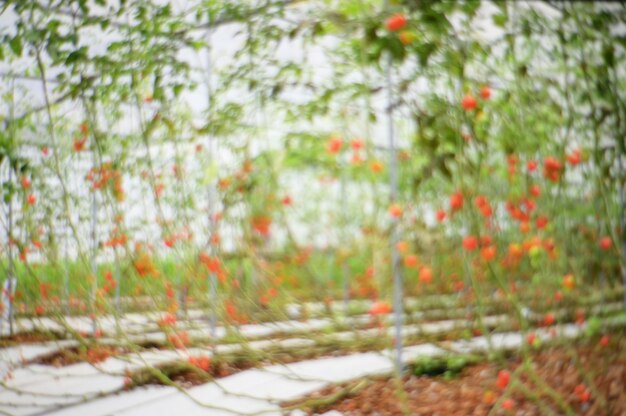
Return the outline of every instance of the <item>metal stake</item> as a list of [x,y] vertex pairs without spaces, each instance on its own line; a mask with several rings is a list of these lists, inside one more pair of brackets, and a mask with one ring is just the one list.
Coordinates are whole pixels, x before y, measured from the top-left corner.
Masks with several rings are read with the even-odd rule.
[[[8,289],[7,298],[9,300],[8,305],[8,313],[7,315],[9,323],[9,335],[13,336],[13,296],[14,266],[12,248],[13,222],[12,199],[13,201],[12,194],[9,201],[8,214],[9,227],[8,229],[9,233],[8,237],[9,237],[8,251],[9,259],[8,282],[7,289]],[[9,160],[9,175],[8,182],[12,183],[12,168]]]
[[[403,369],[402,356],[402,346],[403,344],[401,331],[403,323],[403,298],[402,279],[399,254],[396,247],[399,239],[398,219],[393,218],[391,228],[391,249],[392,263],[394,315],[395,325],[395,337],[394,341],[396,353],[395,360],[396,373],[400,375]],[[386,56],[385,79],[386,83],[385,87],[387,95],[387,131],[389,147],[390,183],[390,203],[394,203],[398,198],[397,160],[393,116],[393,86],[391,73],[392,65],[392,55],[387,51]],[[387,0],[384,3],[384,9],[387,10]]]
[[[97,274],[97,264],[96,260],[98,244],[97,243],[97,218],[98,210],[96,190],[92,188],[91,209],[91,238],[92,242],[91,265],[91,271],[93,280],[91,297],[92,305],[92,334],[95,338],[97,330],[96,311],[97,291],[98,287]],[[92,149],[92,164],[95,169],[96,166],[96,150]]]
[[[64,253],[65,257],[64,262],[64,278],[63,283],[64,287],[65,307],[66,314],[69,315],[70,313],[70,302],[69,279],[69,247],[70,231],[71,227],[70,222],[70,214],[71,213],[67,212],[65,222],[64,245]],[[65,179],[68,179],[67,164],[64,173]],[[69,196],[64,195],[65,199]],[[69,165],[69,159],[68,162]]]
[[[217,332],[217,278],[213,272],[209,272],[208,279],[208,283],[209,291],[208,295],[209,303],[209,314],[210,336],[213,342],[216,340]],[[209,13],[209,21],[207,35],[208,39],[207,46],[207,87],[208,91],[207,102],[207,111],[209,115],[212,107],[212,90],[211,86],[212,66],[212,55],[211,34],[212,32],[210,11]],[[214,256],[216,253],[212,246],[213,241],[212,236],[214,235],[216,226],[213,216],[213,193],[212,184],[209,182],[207,191],[209,230],[210,237],[209,250],[209,255]],[[210,134],[208,137],[208,144],[209,164],[214,160],[213,150],[213,141]]]
[[[619,192],[620,204],[621,211],[619,220],[620,224],[620,235],[622,240],[621,243],[622,265],[622,276],[624,291],[623,295],[624,307],[626,310],[626,239],[624,239],[624,226],[626,225],[626,221],[625,217],[626,213],[626,202],[624,192],[624,186],[618,182],[620,188]],[[618,157],[619,177],[624,179],[624,171],[622,157],[622,153]]]

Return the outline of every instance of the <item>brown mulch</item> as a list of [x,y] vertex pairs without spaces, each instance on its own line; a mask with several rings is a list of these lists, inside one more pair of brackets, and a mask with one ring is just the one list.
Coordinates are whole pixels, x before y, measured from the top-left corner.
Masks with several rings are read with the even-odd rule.
[[87,348],[83,347],[77,347],[65,348],[37,358],[29,362],[31,364],[49,365],[55,367],[62,367],[83,362],[87,362],[94,364],[101,362],[110,357],[116,356],[124,353],[127,351],[120,347],[104,345],[95,345]]
[[0,346],[10,346],[18,344],[25,344],[38,343],[56,340],[60,338],[60,337],[53,333],[48,333],[33,331],[31,332],[24,332],[16,334],[9,336],[4,336],[0,337]]
[[[161,376],[165,376],[178,385],[183,388],[187,388],[206,383],[213,379],[229,376],[254,367],[258,364],[253,361],[242,359],[230,361],[213,361],[207,356],[200,356],[198,357],[192,357],[186,362],[177,362],[164,364],[156,369]],[[129,381],[126,387],[128,389],[138,386],[149,385],[170,385],[165,378],[156,375],[153,370],[143,369],[129,375]]]
[[[500,363],[494,362],[483,362],[467,367],[455,378],[448,380],[440,376],[436,377],[407,375],[402,380],[403,393],[399,394],[399,381],[392,378],[373,380],[357,391],[329,405],[303,408],[310,415],[336,410],[347,416],[366,415],[458,416],[479,415],[526,415],[565,414],[562,408],[527,376],[521,372],[520,382],[529,389],[524,393],[510,382],[508,390],[503,391],[496,386],[498,372],[505,368],[512,374],[520,366],[521,360],[518,355]],[[547,383],[571,408],[573,414],[589,416],[626,416],[626,339],[622,334],[613,334],[610,345],[601,347],[598,339],[582,341],[574,347],[551,347],[532,353],[532,364],[540,380]],[[304,404],[307,400],[334,397],[339,397],[349,386],[332,386],[311,395],[299,403]],[[503,404],[506,399],[512,399],[512,410],[503,410]],[[503,397],[506,391],[511,396]]]

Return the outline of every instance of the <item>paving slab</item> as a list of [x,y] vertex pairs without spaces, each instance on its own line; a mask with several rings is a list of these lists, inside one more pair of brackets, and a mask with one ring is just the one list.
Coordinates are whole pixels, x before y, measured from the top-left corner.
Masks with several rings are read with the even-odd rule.
[[377,352],[369,352],[337,357],[324,358],[309,360],[283,365],[275,365],[264,368],[267,371],[282,375],[295,380],[302,380],[323,381],[337,384],[342,383],[365,376],[390,373],[393,369],[393,363],[388,357],[381,353]]
[[25,366],[14,370],[11,379],[7,381],[7,385],[12,388],[19,388],[24,389],[31,385],[44,383],[60,379],[67,380],[74,378],[93,376],[100,374],[100,371],[89,363],[78,363],[76,364],[62,367],[58,367],[36,364]]
[[22,364],[23,362],[32,360],[41,356],[49,354],[59,350],[59,349],[74,346],[78,344],[77,341],[71,340],[63,340],[61,341],[52,341],[43,343],[31,344],[26,344],[0,349],[0,362],[14,364]]
[[12,416],[23,416],[42,415],[46,415],[50,411],[51,407],[47,406],[40,407],[32,406],[12,406],[0,404],[0,414]]
[[138,388],[127,392],[123,392],[76,405],[55,410],[48,410],[47,416],[105,416],[117,414],[120,411],[129,409],[178,392],[178,390],[172,387],[160,386],[152,386]]
[[[402,353],[402,359],[405,364],[410,363],[414,361],[419,357],[431,357],[444,355],[449,352],[433,344],[421,344],[403,348]],[[382,353],[390,359],[393,359],[395,356],[395,350],[386,350]]]
[[234,395],[239,395],[267,401],[288,401],[293,400],[320,389],[328,384],[323,381],[302,381],[289,378],[277,373],[260,369],[252,369],[216,381],[222,389],[229,394]]
[[9,390],[3,390],[0,394],[0,407],[30,408],[35,407],[40,409],[73,404],[80,400],[80,397],[65,395],[61,396],[53,395],[43,395],[39,392],[35,393],[18,392]]
[[[125,416],[166,415],[205,416],[215,416],[254,415],[262,412],[266,415],[280,415],[280,408],[277,404],[273,404],[266,401],[229,395],[222,392],[213,384],[206,386],[201,386],[190,389],[187,394],[180,392],[151,400],[150,402],[132,406],[115,412],[116,415]],[[199,403],[192,399],[200,400]]]

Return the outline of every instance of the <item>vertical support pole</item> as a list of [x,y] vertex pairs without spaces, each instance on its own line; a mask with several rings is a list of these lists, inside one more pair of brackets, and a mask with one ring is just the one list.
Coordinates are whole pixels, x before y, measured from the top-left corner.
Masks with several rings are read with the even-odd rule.
[[64,243],[64,272],[63,283],[65,303],[65,312],[68,316],[71,313],[70,308],[69,273],[69,243],[70,233],[69,212],[68,217],[65,222]]
[[[9,335],[12,336],[14,332],[13,323],[13,304],[14,282],[14,266],[12,245],[13,231],[13,212],[12,208],[13,198],[12,194],[9,200],[8,215],[8,237],[9,241],[8,248],[9,261],[8,278],[7,291],[6,297],[8,300],[8,310],[7,317],[9,325]],[[9,175],[8,182],[12,184],[12,167],[9,159]]]
[[116,284],[115,299],[115,303],[116,307],[117,315],[121,314],[122,310],[121,309],[121,287],[120,289],[121,281],[121,274],[119,262],[118,253],[117,247],[114,247],[115,263],[114,270],[115,276],[114,276]]
[[[402,347],[403,343],[402,336],[403,314],[403,293],[399,254],[397,248],[397,244],[399,237],[398,219],[393,218],[391,228],[391,249],[393,284],[393,294],[395,330],[394,345],[395,343],[395,364],[397,376],[401,374],[403,369],[402,354]],[[390,202],[393,203],[397,201],[398,197],[397,159],[393,115],[393,87],[391,71],[392,69],[392,57],[390,53],[386,51],[385,82],[385,87],[387,95],[387,106],[386,110],[387,120],[387,131],[389,150],[390,194]],[[387,10],[387,1],[384,1],[384,9]]]
[[186,298],[182,284],[182,278],[180,273],[177,273],[175,280],[175,286],[177,295],[178,307],[176,313],[177,319],[184,319],[186,310],[185,302]]
[[[624,234],[625,233],[626,217],[626,198],[624,192],[624,185],[618,180],[620,204],[620,216],[619,220],[620,226],[620,232],[617,237],[622,239],[618,243],[621,249],[621,262],[622,266],[621,268],[624,293],[623,291],[624,310],[626,307],[626,238]],[[624,179],[624,170],[622,158],[624,155],[624,145],[615,148],[617,153],[619,150],[618,158],[619,178]]]
[[[95,338],[97,331],[96,307],[98,283],[97,278],[97,262],[96,260],[98,244],[97,239],[97,217],[98,211],[96,190],[92,188],[91,207],[91,240],[92,244],[91,261],[91,272],[93,280],[91,298],[92,308],[92,334]],[[97,163],[96,158],[96,150],[95,147],[92,151],[92,165],[95,169]]]
[[[70,221],[70,214],[68,211],[66,214],[64,236],[64,276],[63,281],[65,304],[65,313],[69,316],[71,311],[70,304],[69,277],[70,272],[69,269],[69,250],[70,228],[71,230]],[[67,165],[64,171],[65,181],[68,177]],[[68,198],[68,195],[64,195],[65,198]],[[69,159],[68,162],[69,165]]]
[[[209,316],[210,336],[212,341],[216,343],[217,333],[217,277],[214,273],[210,271],[208,277],[208,284]],[[207,101],[207,111],[210,115],[213,103],[212,96],[213,92],[211,84],[212,72],[212,44],[211,39],[212,29],[210,26],[212,18],[209,10],[209,28],[207,34],[207,88],[208,92]],[[212,237],[216,231],[216,224],[213,215],[214,209],[213,186],[212,181],[208,185],[207,193],[208,207],[209,241],[209,255],[213,256],[217,254],[212,245]],[[208,147],[209,163],[213,163],[214,158],[213,149],[213,140],[209,134],[208,141]]]
[[342,272],[342,279],[343,293],[344,313],[346,317],[349,317],[350,292],[349,287],[349,270],[348,265],[345,260],[342,260],[341,270]]
[[[341,254],[341,274],[343,295],[344,315],[348,318],[348,313],[350,297],[349,290],[349,271],[346,256]],[[340,206],[344,204],[340,201],[347,200],[346,195],[346,162],[345,158],[342,158],[340,166],[340,194],[339,196]],[[348,212],[344,207],[342,210],[341,238],[345,240],[347,235],[345,228],[348,221]]]
[[216,343],[217,331],[217,280],[215,274],[211,272],[209,275],[209,299],[211,304],[210,306],[211,310],[210,315],[210,336],[212,341]]

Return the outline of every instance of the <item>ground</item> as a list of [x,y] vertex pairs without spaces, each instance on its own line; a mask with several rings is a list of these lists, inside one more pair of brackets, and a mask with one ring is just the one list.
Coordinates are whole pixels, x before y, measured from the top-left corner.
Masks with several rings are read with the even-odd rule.
[[[530,398],[533,394],[523,394],[520,389],[512,394],[513,409],[508,411],[501,409],[504,399],[497,383],[499,370],[506,369],[512,374],[520,367],[522,360],[518,353],[501,361],[485,361],[465,367],[459,376],[449,379],[442,376],[408,375],[402,378],[402,388],[405,393],[404,400],[399,400],[397,378],[376,379],[348,397],[330,405],[317,408],[316,413],[335,410],[347,415],[449,415],[523,414],[528,415],[563,414],[553,399],[546,393],[541,393],[535,382],[526,376],[522,377],[523,388],[533,391],[540,403]],[[626,415],[626,338],[611,339],[607,346],[603,346],[603,341],[597,339],[582,341],[574,347],[550,347],[532,354],[532,365],[539,379],[545,382],[564,399],[575,415],[601,416]],[[335,394],[348,386],[331,386],[309,397],[317,398]],[[599,390],[599,395],[587,389],[584,380],[580,378],[578,368],[583,368],[585,374]]]

